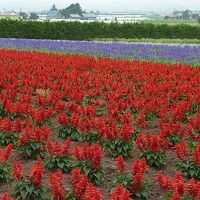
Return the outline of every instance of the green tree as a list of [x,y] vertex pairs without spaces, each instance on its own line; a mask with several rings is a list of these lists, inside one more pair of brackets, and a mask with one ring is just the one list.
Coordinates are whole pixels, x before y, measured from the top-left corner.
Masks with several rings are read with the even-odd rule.
[[189,19],[191,15],[191,11],[189,10],[185,10],[184,12],[183,10],[182,17],[184,19]]
[[200,17],[198,17],[198,22],[200,25]]
[[71,5],[64,9],[60,10],[61,12],[66,18],[69,17],[70,14],[77,14],[82,15],[83,12],[81,7],[79,3],[74,3],[76,4],[71,4]]
[[173,13],[175,15],[180,14],[182,12],[178,10],[174,10]]
[[22,17],[25,21],[28,17],[28,14],[25,12],[21,12],[23,11],[19,12],[20,16],[22,16]]
[[30,13],[30,17],[28,18],[33,19],[38,19],[40,17],[36,14],[38,13]]
[[51,8],[51,10],[57,10],[56,5],[54,3]]

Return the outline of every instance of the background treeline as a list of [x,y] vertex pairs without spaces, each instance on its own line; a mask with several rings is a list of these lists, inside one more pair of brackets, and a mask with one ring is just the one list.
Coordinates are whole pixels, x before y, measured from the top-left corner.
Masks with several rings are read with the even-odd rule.
[[97,22],[84,23],[76,22],[52,22],[44,21],[46,22],[28,21],[17,21],[4,19],[0,19],[0,38],[16,38],[39,39],[48,39],[71,40],[90,40],[96,38],[145,38],[160,39],[158,38],[181,39],[185,38],[188,39],[200,39],[200,26],[182,25],[165,25],[167,24],[158,25],[147,23],[137,23],[133,24],[127,23],[123,24],[113,23],[109,24]]

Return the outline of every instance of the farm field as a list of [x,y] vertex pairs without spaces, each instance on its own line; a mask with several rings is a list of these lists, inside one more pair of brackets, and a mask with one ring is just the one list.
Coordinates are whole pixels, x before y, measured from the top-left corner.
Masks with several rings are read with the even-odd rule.
[[149,21],[148,20],[144,22],[146,23],[150,22],[148,23],[159,24],[166,24],[171,25],[182,24],[186,24],[199,26],[198,20],[196,19],[163,19],[165,18],[158,19],[154,18],[156,19]]
[[143,43],[150,43],[155,44],[153,43],[168,44],[193,44],[195,45],[200,44],[200,40],[198,39],[177,39],[161,38],[157,39],[147,38],[133,38],[129,39],[125,38],[98,38],[94,39],[95,41],[112,42],[126,42]]
[[[164,199],[175,200],[183,199],[194,200],[200,199],[200,144],[199,140],[200,130],[200,68],[189,64],[199,65],[199,46],[170,46],[166,45],[150,46],[142,44],[112,43],[105,48],[105,44],[92,42],[71,42],[40,40],[16,40],[0,39],[0,48],[9,48],[34,50],[38,49],[51,51],[68,52],[67,48],[72,48],[71,53],[91,54],[94,56],[74,55],[65,55],[41,52],[0,49],[0,184],[0,198],[4,199],[47,200],[53,199],[66,200],[116,200],[120,199],[128,200],[135,199],[160,200]],[[161,60],[181,63],[170,64],[147,61],[143,61],[143,59]],[[123,58],[133,59],[133,45],[137,54],[134,58],[142,60],[128,60]]]
[[191,64],[194,66],[199,66],[200,60],[200,45],[196,44],[161,44],[145,43],[119,42],[115,42],[89,41],[80,41],[58,40],[50,40],[28,39],[18,39],[4,38],[0,38],[0,48],[5,48],[26,50],[30,50],[50,52],[56,52],[70,54],[75,54],[90,55],[98,57],[99,56],[121,59],[138,60],[158,62],[163,62],[169,64],[177,63],[177,62],[185,64]]

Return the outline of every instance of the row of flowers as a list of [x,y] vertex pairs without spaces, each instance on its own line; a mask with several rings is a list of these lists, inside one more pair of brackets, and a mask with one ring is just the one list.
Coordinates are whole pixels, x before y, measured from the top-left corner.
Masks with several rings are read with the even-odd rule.
[[[12,184],[13,194],[16,199],[24,199],[22,200],[37,199],[43,200],[47,199],[47,183],[51,184],[49,189],[53,199],[65,200],[69,199],[86,200],[99,200],[103,199],[103,196],[98,188],[94,184],[90,182],[88,176],[83,174],[81,169],[77,167],[72,171],[72,175],[70,179],[71,187],[66,189],[64,185],[65,176],[60,168],[55,173],[50,173],[49,177],[49,181],[44,182],[44,174],[45,170],[42,159],[38,158],[35,166],[30,169],[31,173],[29,176],[23,173],[23,165],[19,162],[14,162],[12,166],[12,172],[14,180]],[[110,200],[118,200],[122,199],[126,200],[138,198],[144,199],[148,197],[147,181],[145,172],[149,170],[145,159],[137,160],[132,166],[132,172],[130,173],[125,161],[121,155],[116,159],[117,163],[115,178],[112,182],[112,188]],[[155,178],[158,182],[163,191],[163,197],[167,197],[173,200],[181,199],[182,197],[195,199],[200,198],[200,182],[198,182],[194,179],[190,179],[188,183],[185,182],[183,176],[180,172],[177,172],[174,178],[169,176],[165,176],[159,172]],[[10,144],[2,154],[1,159],[5,172],[10,170],[5,167],[9,168],[7,161],[12,152],[12,147]],[[7,200],[15,199],[6,194],[0,195],[0,199]]]
[[26,50],[43,50],[71,53],[87,54],[88,55],[110,57],[124,59],[124,58],[131,59],[140,59],[162,61],[181,62],[187,64],[194,64],[199,65],[200,61],[199,59],[200,55],[200,45],[184,45],[180,44],[178,45],[174,44],[168,45],[170,44],[162,44],[140,43],[116,42],[109,42],[87,41],[78,41],[56,40],[27,39],[0,38],[0,48],[6,48]]

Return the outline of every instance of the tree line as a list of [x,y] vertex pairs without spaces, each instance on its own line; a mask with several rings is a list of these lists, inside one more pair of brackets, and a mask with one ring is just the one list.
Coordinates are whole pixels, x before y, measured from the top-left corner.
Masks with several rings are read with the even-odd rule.
[[188,39],[200,39],[200,26],[182,25],[173,25],[173,26],[165,24],[137,23],[132,24],[130,23],[118,24],[120,23],[111,23],[109,24],[101,22],[92,22],[88,23],[74,22],[68,22],[64,21],[58,22],[50,22],[46,21],[42,22],[34,21],[26,21],[20,20],[18,21],[6,19],[0,19],[0,37],[5,38],[16,38],[39,39],[47,39],[70,40],[91,40],[97,38],[148,38],[157,39],[161,38]]

